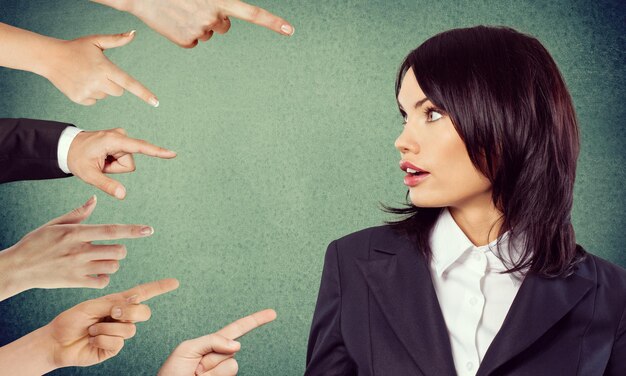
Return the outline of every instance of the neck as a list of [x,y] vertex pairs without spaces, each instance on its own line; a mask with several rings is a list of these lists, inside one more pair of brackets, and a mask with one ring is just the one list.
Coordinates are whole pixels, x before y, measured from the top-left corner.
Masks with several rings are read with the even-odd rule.
[[457,224],[472,243],[476,246],[480,246],[488,244],[497,239],[501,228],[503,215],[493,204],[490,198],[488,203],[478,203],[459,206],[452,206],[448,207],[450,213]]

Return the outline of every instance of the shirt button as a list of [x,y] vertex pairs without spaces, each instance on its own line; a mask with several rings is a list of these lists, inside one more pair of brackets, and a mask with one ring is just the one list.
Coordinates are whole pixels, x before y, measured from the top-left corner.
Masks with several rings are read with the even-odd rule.
[[474,365],[473,366],[473,362],[467,362],[466,364],[466,368],[468,371],[472,370]]
[[471,297],[469,301],[470,305],[472,305],[473,306],[477,304],[478,300],[476,297],[472,297],[472,299]]

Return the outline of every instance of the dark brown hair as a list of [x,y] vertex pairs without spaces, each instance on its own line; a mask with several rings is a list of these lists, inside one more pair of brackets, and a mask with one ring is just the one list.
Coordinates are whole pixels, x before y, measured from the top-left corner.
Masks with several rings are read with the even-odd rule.
[[[431,102],[449,115],[468,152],[470,159],[479,171],[489,179],[492,185],[492,198],[495,205],[504,215],[499,237],[509,230],[509,238],[525,239],[521,257],[508,265],[508,273],[525,269],[546,277],[565,276],[571,274],[576,264],[584,258],[584,251],[576,245],[573,227],[570,220],[576,165],[579,149],[578,127],[572,101],[562,77],[553,59],[541,43],[535,38],[506,27],[476,27],[450,30],[434,36],[409,53],[400,67],[396,82],[396,98],[405,74],[409,68],[413,68],[418,84]],[[407,195],[408,205],[400,208],[384,206],[388,212],[401,215],[401,219],[387,223],[414,236],[421,252],[430,260],[429,235],[442,208],[420,208],[412,205]]]

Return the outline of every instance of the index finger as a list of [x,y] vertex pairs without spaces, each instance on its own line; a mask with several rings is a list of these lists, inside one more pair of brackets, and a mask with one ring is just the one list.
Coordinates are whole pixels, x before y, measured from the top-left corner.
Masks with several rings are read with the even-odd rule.
[[216,332],[218,334],[229,339],[233,340],[238,338],[255,329],[276,319],[276,312],[272,309],[267,309],[252,314],[237,320]]
[[122,138],[119,144],[125,153],[138,153],[154,157],[169,159],[176,156],[175,152],[152,144],[146,141],[127,137]]
[[295,31],[293,27],[290,23],[262,8],[237,0],[226,2],[222,6],[223,15],[232,16],[248,22],[262,26],[284,35],[291,36]]
[[179,286],[179,281],[174,278],[169,278],[142,284],[128,290],[118,293],[125,299],[132,299],[131,303],[137,304],[155,297],[177,289]]
[[127,225],[115,224],[95,225],[82,224],[78,225],[72,225],[76,230],[75,234],[79,241],[88,242],[102,240],[108,240],[127,239],[144,237],[152,235],[154,231],[153,227],[142,225]]
[[159,102],[155,95],[138,81],[115,65],[113,63],[112,66],[113,74],[108,79],[141,99],[150,105],[154,107],[159,107]]
[[77,306],[79,310],[84,312],[94,318],[100,318],[108,316],[115,305],[123,303],[130,304],[137,304],[141,302],[176,289],[180,285],[177,279],[170,278],[142,284],[128,290],[103,296],[102,297],[86,301]]

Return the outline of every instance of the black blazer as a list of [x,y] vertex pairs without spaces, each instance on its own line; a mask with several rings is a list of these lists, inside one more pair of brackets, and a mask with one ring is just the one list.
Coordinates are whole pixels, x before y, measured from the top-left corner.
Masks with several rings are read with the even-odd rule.
[[[455,374],[451,348],[445,323],[432,282],[428,265],[411,241],[387,226],[363,230],[332,242],[327,250],[318,299],[310,332],[305,375],[371,375],[392,376],[415,375],[445,376]],[[626,375],[626,271],[598,257],[588,254],[575,273],[564,279],[546,279],[530,274],[526,276],[499,331],[490,346],[476,375],[530,375],[534,376],[605,375]]]
[[62,132],[69,124],[51,121],[27,119],[0,119],[0,183],[21,180],[33,180],[59,178],[72,175],[66,174],[58,167],[57,152],[58,141]]

